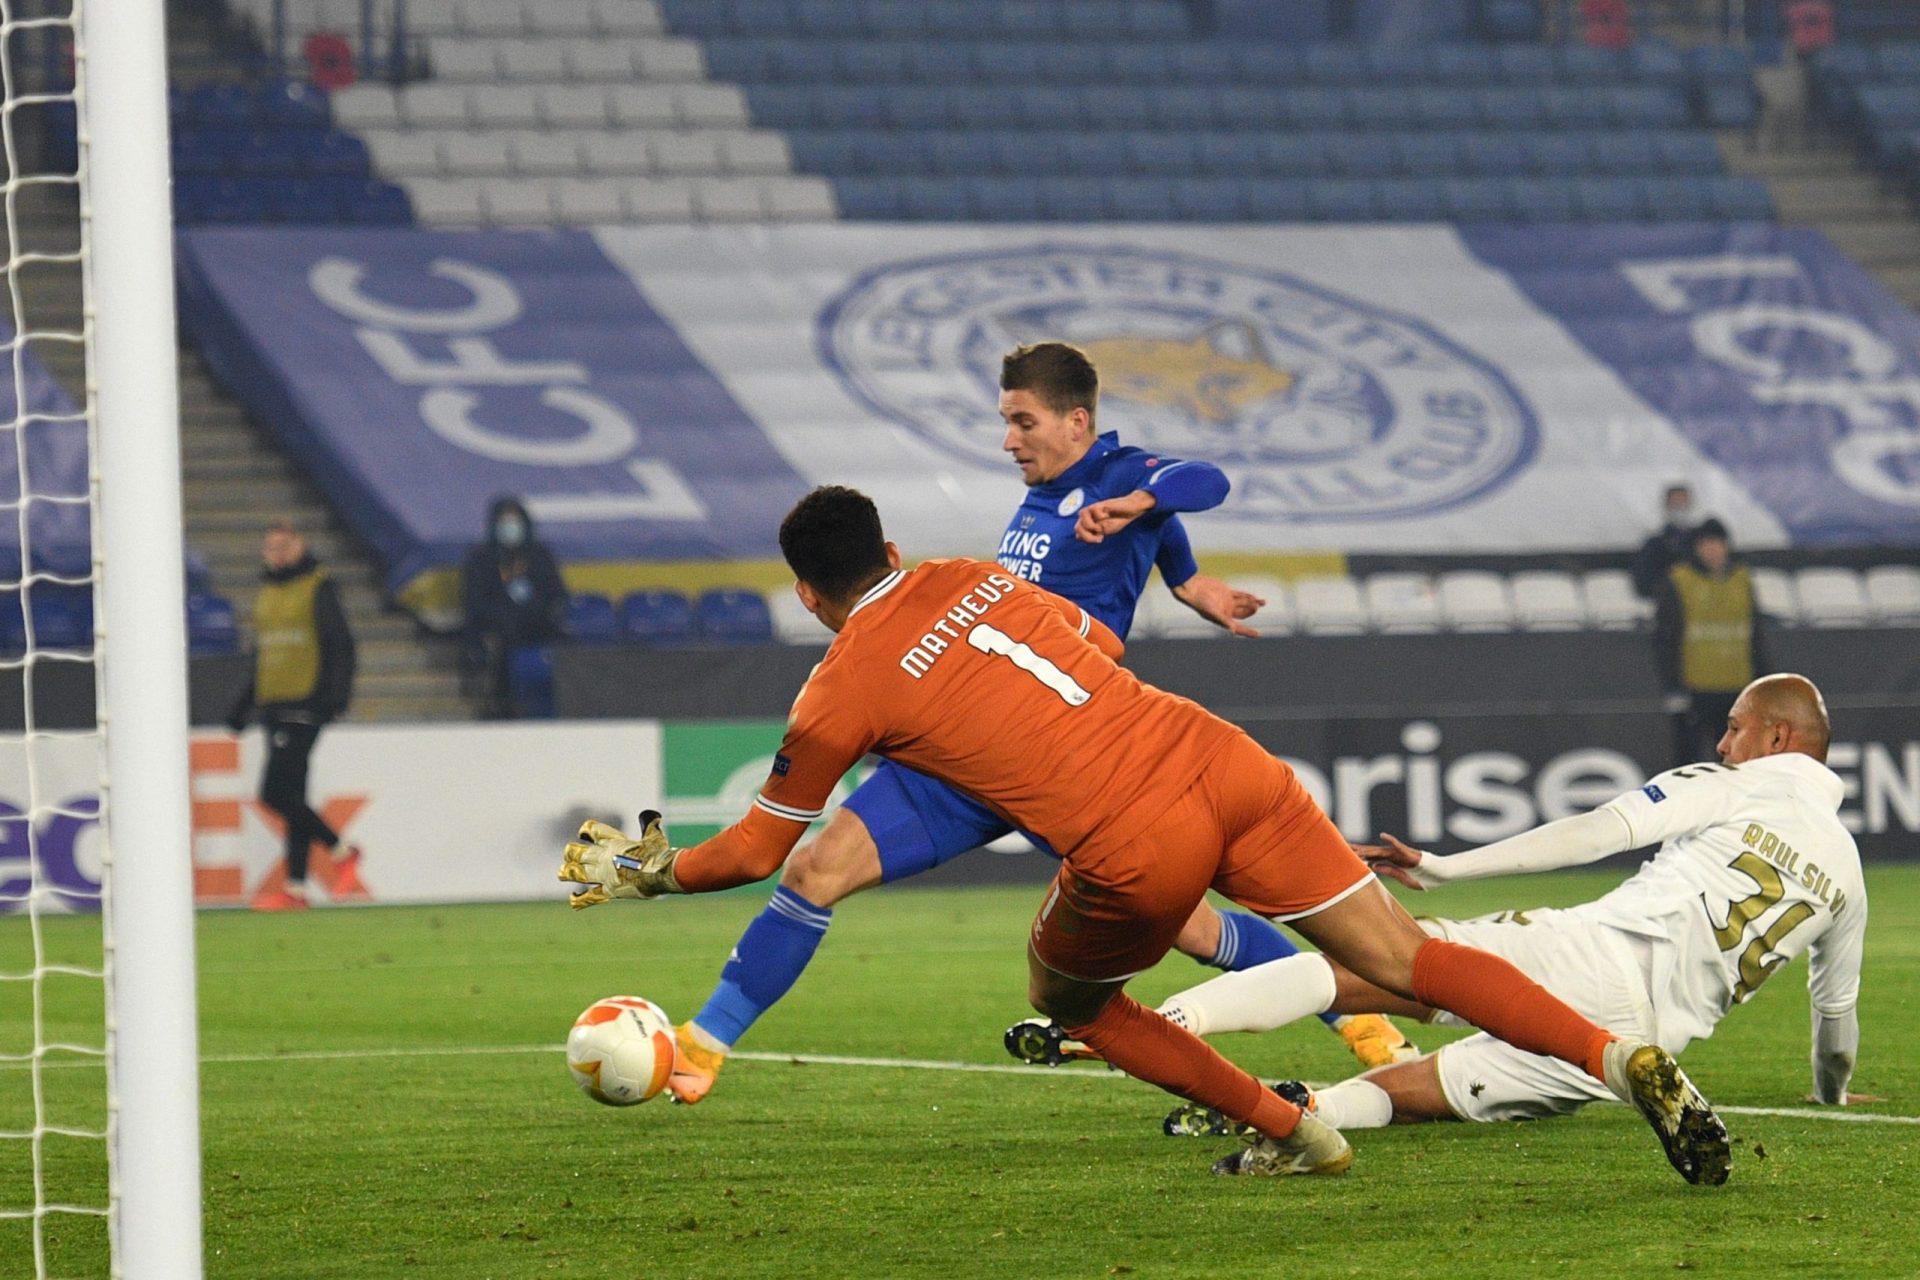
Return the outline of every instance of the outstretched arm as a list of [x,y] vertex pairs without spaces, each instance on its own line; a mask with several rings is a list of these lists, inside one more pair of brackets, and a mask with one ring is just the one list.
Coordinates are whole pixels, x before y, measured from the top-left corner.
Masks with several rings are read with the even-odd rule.
[[1441,857],[1410,847],[1391,835],[1382,835],[1387,846],[1362,846],[1356,849],[1377,873],[1419,890],[1460,880],[1545,871],[1587,864],[1633,847],[1630,827],[1611,808],[1603,808],[1543,825],[1532,830],[1472,851]]

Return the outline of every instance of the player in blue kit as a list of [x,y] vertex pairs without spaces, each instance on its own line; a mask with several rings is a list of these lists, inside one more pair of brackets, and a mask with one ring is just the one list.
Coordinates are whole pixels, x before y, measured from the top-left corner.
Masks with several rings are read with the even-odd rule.
[[[1003,446],[1019,467],[1029,490],[1003,537],[996,558],[1008,571],[1073,601],[1125,638],[1152,566],[1185,604],[1237,635],[1258,635],[1242,622],[1264,602],[1199,573],[1177,512],[1210,510],[1226,497],[1229,481],[1213,464],[1155,456],[1094,430],[1098,375],[1083,353],[1060,342],[1020,347],[1003,358],[999,409],[1008,426]],[[706,1006],[677,1032],[678,1052],[668,1087],[682,1103],[696,1103],[710,1091],[726,1055],[744,1032],[789,990],[814,955],[838,901],[866,888],[911,877],[1010,833],[1006,820],[972,798],[911,770],[884,760],[830,819],[821,834],[791,854],[772,899],[739,939]],[[1298,949],[1272,925],[1252,914],[1218,911],[1203,902],[1183,930],[1175,946],[1200,961],[1231,972],[1294,954]],[[1415,1051],[1383,1017],[1330,1018],[1364,1064],[1375,1067]]]

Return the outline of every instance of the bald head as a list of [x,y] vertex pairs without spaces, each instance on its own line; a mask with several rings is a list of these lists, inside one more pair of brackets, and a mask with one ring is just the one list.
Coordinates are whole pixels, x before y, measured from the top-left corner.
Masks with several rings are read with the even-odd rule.
[[1725,761],[1736,764],[1774,754],[1797,752],[1825,762],[1830,739],[1830,722],[1821,693],[1811,681],[1797,674],[1776,674],[1754,680],[1740,694],[1729,717],[1728,728],[1718,747]]

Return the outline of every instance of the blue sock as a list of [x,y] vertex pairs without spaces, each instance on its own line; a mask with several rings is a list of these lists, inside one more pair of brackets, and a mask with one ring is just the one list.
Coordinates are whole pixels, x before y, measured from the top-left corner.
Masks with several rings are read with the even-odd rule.
[[[1220,912],[1221,934],[1215,956],[1207,963],[1228,972],[1236,972],[1298,953],[1298,949],[1284,933],[1262,918],[1242,912]],[[1323,1022],[1333,1026],[1339,1015],[1330,1012],[1319,1015]]]
[[788,992],[810,961],[831,921],[832,910],[818,907],[785,886],[779,886],[761,913],[751,922],[736,945],[709,1000],[692,1021],[724,1044],[733,1045],[759,1018]]

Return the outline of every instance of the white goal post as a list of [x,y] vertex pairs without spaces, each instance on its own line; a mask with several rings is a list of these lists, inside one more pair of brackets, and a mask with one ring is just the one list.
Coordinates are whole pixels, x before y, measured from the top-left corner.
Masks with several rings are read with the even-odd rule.
[[94,558],[99,580],[100,719],[106,742],[107,782],[102,794],[108,853],[103,922],[107,977],[110,1222],[114,1274],[134,1279],[196,1277],[202,1272],[200,1160],[179,432],[163,0],[74,0],[88,374],[98,501]]

